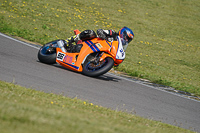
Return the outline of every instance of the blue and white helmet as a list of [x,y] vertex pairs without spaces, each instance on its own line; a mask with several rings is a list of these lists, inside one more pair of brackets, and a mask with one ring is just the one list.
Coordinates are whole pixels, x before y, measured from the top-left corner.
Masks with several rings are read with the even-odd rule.
[[126,27],[124,27],[120,29],[118,35],[119,33],[120,39],[121,37],[122,44],[124,48],[125,51],[128,45],[128,43],[130,43],[134,37],[134,33],[133,32],[130,28]]

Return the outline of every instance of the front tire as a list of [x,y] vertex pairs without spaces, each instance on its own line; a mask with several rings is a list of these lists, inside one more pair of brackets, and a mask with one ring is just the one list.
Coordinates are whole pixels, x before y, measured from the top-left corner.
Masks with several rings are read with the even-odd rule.
[[83,74],[88,75],[86,76],[97,77],[104,74],[110,70],[113,66],[114,64],[114,60],[112,58],[108,57],[106,58],[102,61],[97,64],[96,64],[89,59],[87,59],[83,65]]

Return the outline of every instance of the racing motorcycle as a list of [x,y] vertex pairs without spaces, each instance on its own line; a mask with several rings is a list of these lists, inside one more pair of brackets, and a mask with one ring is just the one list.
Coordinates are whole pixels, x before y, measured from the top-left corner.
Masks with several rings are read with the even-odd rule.
[[[109,71],[113,66],[117,66],[121,63],[122,63],[125,58],[125,54],[120,37],[117,37],[117,40],[111,41],[103,40],[97,37],[94,37],[96,38],[81,40],[83,41],[74,46],[76,50],[72,52],[73,51],[69,51],[63,46],[66,42],[63,40],[57,40],[50,42],[46,44],[41,47],[38,53],[38,58],[40,62],[48,64],[52,64],[57,63],[64,67],[77,72],[83,73],[83,74],[88,76],[95,77],[102,75]],[[78,30],[74,30],[74,34],[79,34],[82,33]]]

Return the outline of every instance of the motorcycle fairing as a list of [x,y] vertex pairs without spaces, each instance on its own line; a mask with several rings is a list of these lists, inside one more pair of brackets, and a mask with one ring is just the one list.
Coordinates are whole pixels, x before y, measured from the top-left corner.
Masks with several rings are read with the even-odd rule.
[[56,62],[63,66],[71,69],[77,71],[82,71],[82,67],[81,69],[80,66],[76,65],[77,64],[76,61],[77,61],[76,56],[78,56],[78,53],[65,53],[59,48],[55,49],[57,50]]
[[91,48],[93,52],[99,52],[101,50],[95,45],[97,44],[94,44],[90,39],[89,41],[85,41],[86,44]]
[[116,59],[123,60],[125,59],[125,54],[121,40],[119,36],[118,37],[118,47],[116,57]]
[[125,53],[123,49],[122,43],[120,38],[118,36],[118,41],[109,42],[101,39],[97,38],[91,40],[85,41],[82,42],[83,46],[80,51],[79,53],[66,53],[62,51],[58,46],[56,49],[57,51],[56,62],[63,66],[72,70],[82,72],[83,68],[82,67],[82,63],[83,65],[88,55],[92,54],[90,53],[104,52],[101,59],[99,60],[102,60],[106,58],[106,57],[110,57],[114,59],[115,65],[119,64],[123,61],[125,57]]

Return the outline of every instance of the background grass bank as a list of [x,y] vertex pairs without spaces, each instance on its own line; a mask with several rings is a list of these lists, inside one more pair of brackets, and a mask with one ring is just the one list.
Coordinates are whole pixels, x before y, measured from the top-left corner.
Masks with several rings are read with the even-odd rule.
[[130,75],[151,80],[153,82],[171,86],[177,89],[196,94],[198,96],[200,96],[200,36],[200,24],[200,0],[170,0],[166,1],[154,0],[136,0],[132,1],[126,0],[100,0],[81,0],[83,1],[75,0],[17,0],[0,0],[0,31],[7,34],[22,37],[28,40],[43,44],[49,41],[54,40],[59,38],[64,39],[72,35],[74,29],[84,30],[87,29],[91,29],[96,30],[100,28],[107,29],[113,29],[117,31],[123,26],[127,26],[134,30],[135,36],[134,40],[130,44],[127,52],[125,61],[116,69],[127,73]]
[[114,111],[106,108],[100,107],[91,103],[77,99],[71,99],[60,95],[50,94],[45,93],[31,89],[27,89],[13,84],[7,83],[0,81],[0,129],[1,133],[12,133],[10,132],[19,133],[57,133],[95,133],[105,132],[108,133],[130,133],[134,132],[151,133],[157,132],[162,133],[169,133],[173,132],[180,133],[186,133],[193,132],[188,130],[182,129],[177,127],[146,119],[130,114],[124,112]]

